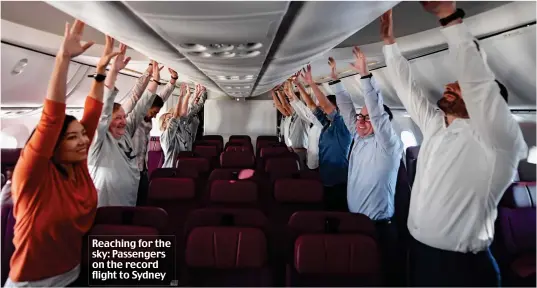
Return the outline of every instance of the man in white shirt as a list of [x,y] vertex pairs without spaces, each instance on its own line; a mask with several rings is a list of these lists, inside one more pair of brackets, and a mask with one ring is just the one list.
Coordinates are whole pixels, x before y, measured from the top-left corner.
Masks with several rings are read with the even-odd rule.
[[518,162],[527,156],[527,148],[518,125],[501,95],[506,96],[506,90],[495,81],[495,76],[488,66],[482,48],[462,21],[464,14],[461,9],[456,9],[454,2],[422,2],[425,9],[438,17],[445,28],[441,30],[448,43],[450,63],[458,82],[447,84],[442,98],[438,102],[439,111],[427,99],[426,95],[413,78],[409,62],[403,57],[394,39],[391,10],[381,17],[381,33],[385,43],[384,50],[389,77],[400,99],[416,124],[420,127],[424,137],[417,164],[416,178],[413,186],[407,227],[414,239],[411,255],[411,286],[498,286],[500,281],[499,269],[489,249],[494,236],[494,224],[497,214],[497,205],[510,182]]

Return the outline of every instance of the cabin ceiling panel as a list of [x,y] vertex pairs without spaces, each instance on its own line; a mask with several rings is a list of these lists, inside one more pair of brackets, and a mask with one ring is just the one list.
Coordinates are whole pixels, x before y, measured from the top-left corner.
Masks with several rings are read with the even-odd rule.
[[[184,74],[188,75],[189,79],[205,86],[209,89],[220,91],[220,89],[205,75],[191,63],[176,49],[166,41],[142,20],[135,15],[121,2],[97,1],[93,2],[87,1],[79,2],[73,1],[65,2],[47,1],[50,5],[74,17],[83,21],[89,25],[102,32],[110,35],[119,41],[140,52],[151,57],[157,61],[171,67],[176,70],[180,71]],[[163,2],[151,2],[154,3],[165,3]]]
[[330,50],[341,42],[361,29],[395,5],[398,1],[360,2],[316,2],[304,2],[278,49],[269,63],[253,94],[258,95],[277,85],[297,71],[304,65]]
[[[239,97],[249,96],[276,34],[277,30],[288,8],[289,2],[252,2],[124,2],[131,10],[141,18],[145,20],[148,25],[193,63],[230,96]],[[243,85],[241,90],[229,88],[228,83],[237,81],[248,85]]]

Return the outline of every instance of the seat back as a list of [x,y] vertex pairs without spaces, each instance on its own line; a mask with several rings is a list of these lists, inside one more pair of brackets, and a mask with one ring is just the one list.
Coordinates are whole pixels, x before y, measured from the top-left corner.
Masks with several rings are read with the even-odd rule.
[[105,207],[99,207],[97,210],[94,225],[101,225],[99,224],[108,225],[131,226],[148,227],[157,230],[161,235],[165,232],[168,225],[168,215],[165,210],[157,207],[140,207],[118,206],[109,206]]
[[266,160],[265,165],[265,172],[269,174],[272,181],[282,178],[288,178],[293,176],[293,174],[298,174],[300,170],[299,162],[295,158],[287,157],[274,157]]
[[[225,145],[227,146],[225,149],[226,152],[230,151],[247,152],[252,152],[252,148],[250,146],[244,145],[241,143],[229,143]],[[232,145],[227,145],[230,144]]]
[[159,168],[153,171],[150,175],[150,180],[152,180],[158,178],[191,178],[195,179],[199,177],[199,173],[197,169],[187,169],[183,168]]
[[186,157],[182,158],[178,158],[178,168],[188,170],[186,169],[191,169],[195,170],[200,174],[208,173],[210,170],[210,163],[208,159],[201,157]]
[[255,157],[251,151],[240,152],[236,151],[229,151],[227,152],[223,152],[220,156],[220,163],[222,168],[254,168],[255,161]]
[[415,177],[416,172],[418,155],[419,155],[420,146],[415,146],[411,147],[406,148],[406,168],[408,175],[408,179],[410,186],[411,187],[412,187]]
[[251,137],[247,135],[231,135],[229,138],[228,142],[247,141],[250,143],[251,143]]
[[14,167],[16,164],[20,156],[22,149],[20,148],[12,148],[14,149],[6,148],[2,148],[0,151],[1,169],[0,173],[4,174],[5,176],[5,171],[7,167]]
[[209,198],[211,206],[215,206],[234,207],[238,208],[243,207],[257,208],[259,203],[258,198],[258,192],[257,185],[255,182],[247,180],[240,181],[232,180],[216,180],[211,182]]
[[148,151],[148,160],[147,164],[148,168],[148,175],[151,175],[156,169],[160,168],[162,164],[161,159],[163,159],[164,155],[162,151]]
[[268,265],[268,257],[266,233],[268,222],[260,211],[252,209],[224,209],[209,208],[193,211],[189,217],[185,231],[187,237],[185,257],[185,264],[188,271],[187,286],[272,286],[271,274]]
[[217,149],[217,156],[223,151],[224,143],[218,140],[199,140],[201,141],[196,141],[194,144],[194,146],[198,145],[209,146],[215,146]]
[[288,223],[290,234],[290,260],[287,265],[287,286],[375,286],[380,284],[380,254],[373,222],[365,215],[340,212],[301,212],[294,213]]
[[273,194],[274,202],[270,210],[270,217],[274,225],[285,226],[289,220],[289,217],[294,213],[298,211],[311,210],[322,210],[324,206],[323,203],[323,186],[319,181],[306,179],[277,179],[274,184],[274,190]]

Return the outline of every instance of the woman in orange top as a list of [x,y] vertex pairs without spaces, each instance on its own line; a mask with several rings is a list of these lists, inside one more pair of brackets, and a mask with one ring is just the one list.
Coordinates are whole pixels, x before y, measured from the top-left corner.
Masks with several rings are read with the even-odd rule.
[[42,117],[23,150],[14,171],[12,183],[12,194],[14,202],[14,214],[16,221],[13,240],[15,251],[11,259],[11,268],[6,287],[34,286],[67,286],[77,279],[80,269],[82,237],[92,226],[96,212],[97,200],[96,190],[88,171],[87,160],[88,149],[96,130],[103,104],[105,69],[112,58],[117,55],[114,65],[122,65],[126,48],[119,52],[113,52],[113,39],[107,36],[104,53],[98,64],[95,79],[85,103],[83,117],[80,123],[75,117],[65,114],[66,86],[68,70],[71,58],[78,56],[92,46],[93,41],[82,45],[80,41],[85,24],[76,20],[72,28],[66,23],[63,42],[58,52],[43,109]]

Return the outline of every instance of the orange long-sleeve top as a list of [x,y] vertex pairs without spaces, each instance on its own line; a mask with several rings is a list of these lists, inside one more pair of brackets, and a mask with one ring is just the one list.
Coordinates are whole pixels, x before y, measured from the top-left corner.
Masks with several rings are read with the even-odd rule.
[[[12,184],[12,194],[14,201],[14,216],[16,220],[13,240],[15,251],[11,259],[10,279],[15,282],[28,281],[36,281],[63,274],[75,268],[81,262],[82,237],[91,228],[96,214],[97,204],[97,192],[89,173],[86,160],[76,164],[73,170],[76,181],[62,175],[51,160],[65,117],[66,104],[46,99],[41,118],[32,137],[24,148],[14,170]],[[104,104],[88,96],[85,103],[83,117],[80,122],[85,128],[90,141],[93,139]]]

